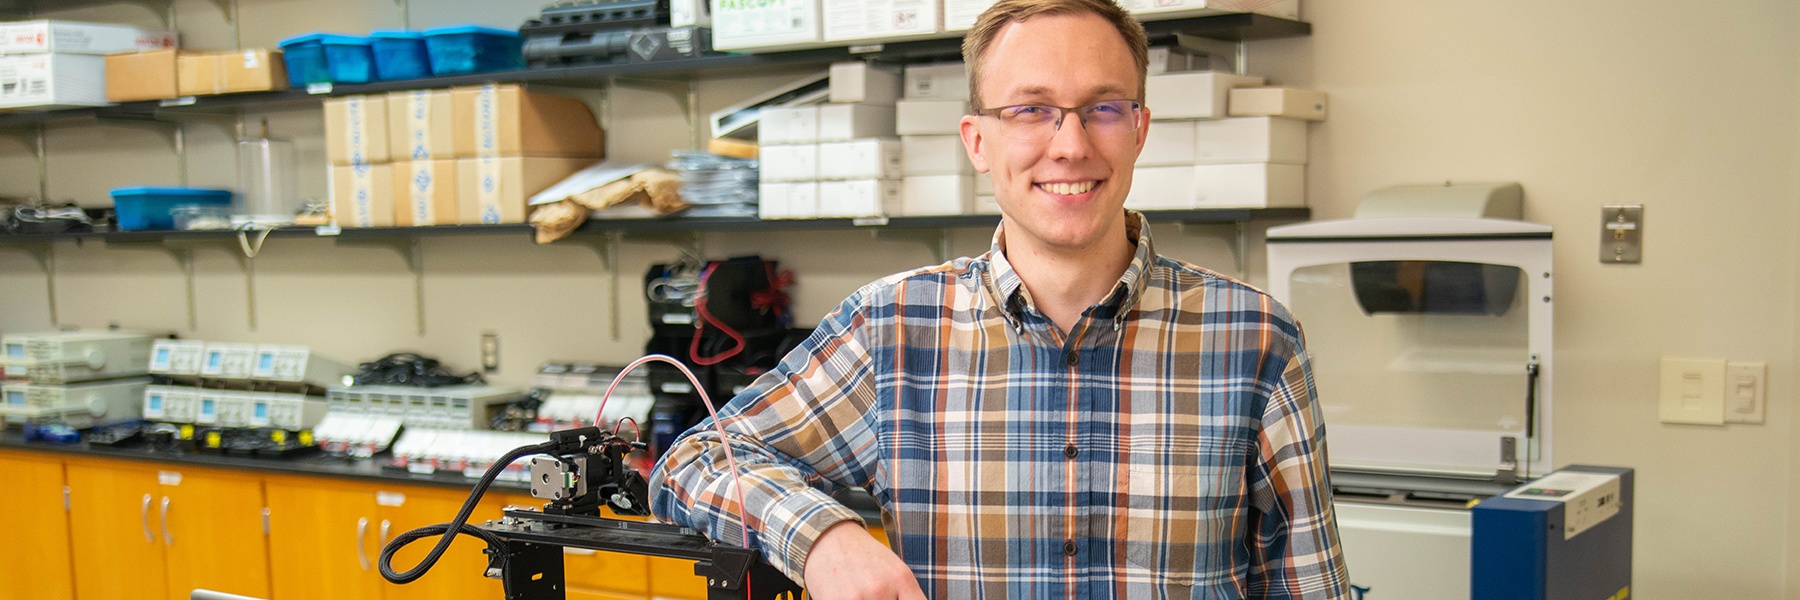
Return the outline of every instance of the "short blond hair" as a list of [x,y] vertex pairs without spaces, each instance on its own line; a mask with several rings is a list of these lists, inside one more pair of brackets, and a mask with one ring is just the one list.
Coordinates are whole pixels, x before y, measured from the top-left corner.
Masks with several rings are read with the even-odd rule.
[[980,15],[971,30],[965,35],[962,46],[963,59],[970,77],[970,98],[974,109],[992,108],[983,106],[979,87],[982,76],[982,58],[1006,24],[1024,21],[1037,15],[1074,15],[1086,13],[1100,16],[1115,28],[1130,50],[1137,71],[1139,87],[1137,100],[1142,102],[1147,74],[1148,54],[1147,36],[1141,23],[1113,0],[999,0]]

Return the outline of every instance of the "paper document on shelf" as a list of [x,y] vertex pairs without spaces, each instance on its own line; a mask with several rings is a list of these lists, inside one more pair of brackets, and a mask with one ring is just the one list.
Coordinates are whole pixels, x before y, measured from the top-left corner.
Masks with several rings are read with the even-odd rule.
[[528,204],[534,206],[553,203],[566,199],[574,195],[626,178],[639,171],[649,168],[648,164],[619,165],[605,160],[573,174],[559,182],[534,195],[529,199]]

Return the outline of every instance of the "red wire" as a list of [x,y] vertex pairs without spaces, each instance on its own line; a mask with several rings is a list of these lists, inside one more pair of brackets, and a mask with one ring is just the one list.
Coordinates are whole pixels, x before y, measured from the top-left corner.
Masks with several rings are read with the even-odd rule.
[[633,418],[628,416],[620,419],[615,425],[613,433],[617,437],[621,427],[628,422],[632,425],[634,436],[633,441],[642,441],[641,430],[638,423]]
[[[713,263],[704,269],[699,280],[699,291],[695,298],[696,324],[696,332],[690,343],[689,354],[694,363],[704,366],[716,365],[739,354],[745,346],[745,340],[741,334],[712,315],[707,308],[707,298],[706,285],[709,278],[719,263]],[[732,347],[719,354],[704,358],[700,352],[700,345],[704,328],[709,323],[718,329],[735,343]]]

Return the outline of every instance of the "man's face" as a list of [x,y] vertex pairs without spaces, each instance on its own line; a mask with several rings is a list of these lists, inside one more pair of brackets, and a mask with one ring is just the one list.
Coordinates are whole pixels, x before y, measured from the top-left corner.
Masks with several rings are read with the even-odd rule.
[[[1094,249],[1110,235],[1123,230],[1123,204],[1130,186],[1134,163],[1142,148],[1150,117],[1147,108],[1125,117],[1135,127],[1084,127],[1078,113],[1069,110],[1059,127],[1046,139],[1027,139],[994,115],[964,117],[960,130],[974,167],[992,177],[996,200],[1002,211],[1010,249],[1021,241],[1041,251],[1068,252]],[[1136,100],[1140,95],[1136,66],[1122,36],[1100,16],[1085,13],[1072,15],[1040,15],[1006,25],[983,56],[981,80],[977,83],[983,110],[1031,103],[1074,108],[1105,100]]]

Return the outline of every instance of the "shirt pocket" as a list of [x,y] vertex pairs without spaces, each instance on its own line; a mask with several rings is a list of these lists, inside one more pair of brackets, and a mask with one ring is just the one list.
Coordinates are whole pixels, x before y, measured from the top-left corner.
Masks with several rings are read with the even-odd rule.
[[1129,482],[1126,528],[1126,558],[1134,566],[1148,570],[1154,581],[1164,585],[1193,586],[1205,579],[1229,574],[1230,556],[1220,556],[1232,547],[1234,520],[1222,495],[1234,493],[1236,486],[1222,486],[1221,470],[1179,465],[1148,465],[1134,461],[1128,472]]

